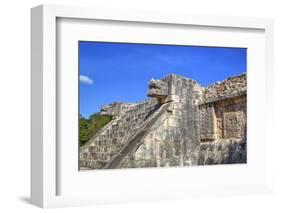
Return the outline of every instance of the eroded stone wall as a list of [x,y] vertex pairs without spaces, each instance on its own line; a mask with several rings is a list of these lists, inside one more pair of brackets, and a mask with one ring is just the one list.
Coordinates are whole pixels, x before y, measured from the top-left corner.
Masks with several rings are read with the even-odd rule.
[[200,146],[200,156],[198,161],[198,165],[204,165],[221,164],[225,164],[246,163],[247,161],[247,155],[246,138],[239,139],[231,138],[229,139],[221,139],[211,142],[202,143]]
[[247,110],[246,102],[247,104],[246,91],[246,74],[241,74],[243,75],[232,77],[222,82],[211,85],[204,89],[203,96],[199,104],[200,114],[200,138],[201,142],[200,147],[200,157],[198,163],[203,165],[210,164],[246,163],[246,157]]
[[101,109],[100,113],[103,115],[110,115],[114,117],[112,118],[116,118],[121,115],[125,113],[136,105],[138,104],[121,103],[119,102],[113,102],[115,103],[110,103],[112,104],[102,106]]
[[198,104],[199,98],[202,94],[202,90],[201,86],[191,79],[184,78],[173,74],[162,80],[168,82],[169,90],[167,100],[172,100],[168,111],[164,120],[159,124],[157,129],[151,131],[143,140],[142,144],[136,152],[130,156],[127,160],[121,167],[126,167],[131,168],[138,167],[155,167],[178,166],[191,165],[196,164],[198,159],[200,150]]
[[130,135],[134,133],[142,124],[145,120],[158,106],[157,100],[154,98],[150,98],[145,101],[137,104],[132,105],[123,113],[118,114],[120,115],[115,114],[116,118],[106,127],[106,129],[99,133],[91,139],[88,143],[88,148],[83,150],[80,154],[80,167],[96,168],[95,169],[104,167],[110,160],[122,147],[127,140]]
[[246,75],[244,72],[243,74],[236,76],[231,77],[223,81],[212,84],[205,88],[204,89],[201,101],[201,104],[206,103],[216,102],[217,101],[227,99],[238,96],[245,95],[247,90],[247,82]]
[[[104,108],[103,113],[109,113],[114,114],[115,119],[104,128],[85,145],[80,153],[80,168],[100,169],[111,163],[119,168],[161,167],[170,166],[203,165],[229,163],[245,163],[247,158],[246,151],[246,122],[247,118],[246,103],[246,74],[229,78],[224,81],[213,84],[205,88],[201,86],[193,80],[172,74],[160,80],[152,80],[149,85],[148,95],[152,97],[143,102],[134,104],[119,103],[110,105]],[[164,104],[168,104],[165,113],[160,116],[152,125],[150,122],[150,129],[143,128],[149,119],[159,113],[158,110]],[[142,137],[138,138],[140,143],[136,143],[134,136],[138,131]],[[118,155],[122,155],[122,162],[119,157],[120,164],[113,164]],[[136,147],[130,147],[130,141],[134,141]],[[123,150],[132,150],[127,153]]]

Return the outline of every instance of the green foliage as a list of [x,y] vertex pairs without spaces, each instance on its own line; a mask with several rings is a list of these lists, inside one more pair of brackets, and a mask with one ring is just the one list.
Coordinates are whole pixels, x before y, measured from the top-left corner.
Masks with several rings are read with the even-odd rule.
[[79,145],[82,146],[95,134],[100,130],[107,124],[112,120],[112,116],[106,115],[102,115],[98,113],[94,113],[96,114],[93,114],[87,119],[83,117],[80,114],[79,123]]

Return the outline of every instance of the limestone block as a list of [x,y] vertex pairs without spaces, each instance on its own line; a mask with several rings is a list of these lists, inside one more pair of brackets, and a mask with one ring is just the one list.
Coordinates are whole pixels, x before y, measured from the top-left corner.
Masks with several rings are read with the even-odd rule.
[[217,129],[216,125],[217,123],[213,105],[209,104],[207,104],[200,107],[200,138],[202,142],[207,141],[212,141],[216,139],[216,129]]
[[245,119],[243,113],[244,112],[238,111],[236,112],[227,112],[223,114],[224,133],[224,138],[241,138],[244,136],[245,130]]

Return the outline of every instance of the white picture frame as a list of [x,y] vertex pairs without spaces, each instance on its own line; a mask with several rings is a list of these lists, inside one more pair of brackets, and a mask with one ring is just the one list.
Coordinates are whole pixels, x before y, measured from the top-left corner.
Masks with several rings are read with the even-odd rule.
[[[63,164],[59,164],[60,154],[57,142],[58,137],[57,126],[58,109],[57,89],[60,83],[57,77],[57,36],[58,22],[59,18],[67,19],[115,21],[121,22],[148,23],[171,26],[199,26],[204,28],[217,27],[227,29],[227,31],[243,29],[263,31],[264,51],[264,67],[261,72],[261,76],[266,76],[266,78],[259,78],[259,81],[264,83],[265,87],[260,87],[258,91],[265,95],[261,106],[272,107],[272,96],[270,92],[273,87],[273,21],[269,19],[206,16],[200,15],[174,14],[164,14],[141,11],[129,11],[68,6],[43,5],[31,9],[31,21],[32,27],[31,31],[32,81],[31,95],[32,99],[31,108],[32,113],[31,122],[32,137],[31,150],[31,200],[33,204],[44,208],[121,202],[136,202],[147,200],[181,199],[187,197],[260,193],[269,192],[271,187],[270,152],[272,145],[270,141],[270,127],[271,111],[261,107],[259,113],[263,112],[268,115],[261,118],[266,125],[266,130],[263,136],[266,149],[262,154],[266,160],[262,168],[256,168],[258,174],[264,173],[264,176],[251,184],[247,181],[240,181],[231,185],[226,182],[219,185],[202,185],[198,182],[192,182],[193,187],[183,185],[180,189],[177,185],[169,184],[163,189],[160,184],[149,192],[141,191],[136,186],[136,190],[113,191],[107,194],[109,189],[103,195],[100,188],[100,194],[90,195],[82,192],[78,194],[73,193],[61,194],[59,188],[62,180],[60,176]],[[152,174],[159,178],[164,172],[169,176],[165,178],[175,179],[179,174],[186,175],[185,169],[174,168],[170,170],[162,170],[156,174],[151,168],[147,171],[133,171],[125,170],[113,173],[106,171],[107,175],[99,177],[101,180],[107,178],[121,178],[124,173],[133,178],[141,177],[145,174]],[[226,168],[218,167],[212,172],[219,172]],[[71,153],[71,158],[77,158],[76,154]],[[248,111],[254,109],[250,103]],[[197,173],[194,168],[188,172]],[[197,175],[207,173],[200,171]],[[73,191],[78,190],[74,186]],[[253,87],[258,85],[252,83]],[[239,167],[237,171],[242,172]],[[130,188],[129,184],[125,187]],[[196,175],[192,178],[196,179]]]

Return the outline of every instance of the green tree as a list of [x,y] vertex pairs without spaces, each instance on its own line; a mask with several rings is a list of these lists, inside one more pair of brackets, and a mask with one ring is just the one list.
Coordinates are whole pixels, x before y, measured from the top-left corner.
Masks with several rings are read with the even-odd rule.
[[88,119],[84,118],[80,113],[79,124],[79,145],[82,146],[92,137],[107,124],[112,120],[112,116],[106,115],[102,115],[98,113],[93,113],[95,114],[90,115]]

